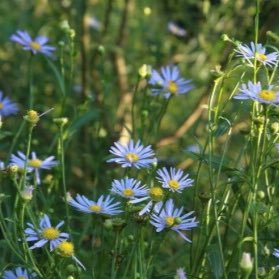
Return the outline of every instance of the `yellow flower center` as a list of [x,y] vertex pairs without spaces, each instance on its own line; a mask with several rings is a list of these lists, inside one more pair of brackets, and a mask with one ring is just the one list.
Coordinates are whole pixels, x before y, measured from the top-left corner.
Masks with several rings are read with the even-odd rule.
[[56,228],[51,227],[44,229],[42,232],[43,239],[44,238],[49,240],[53,240],[56,239],[59,235],[60,232]]
[[264,54],[256,53],[256,55],[255,55],[257,60],[261,62],[264,62],[267,58],[268,57]]
[[150,187],[149,194],[150,196],[153,200],[158,201],[162,200],[164,194],[162,189],[159,187],[152,187],[151,189]]
[[99,213],[101,210],[101,206],[97,205],[92,205],[88,208],[91,210],[94,212],[95,212]]
[[61,255],[61,256],[66,257],[70,257],[74,255],[74,246],[72,242],[64,241],[57,245],[58,252],[59,251]]
[[20,276],[16,277],[16,279],[25,279],[27,278],[23,276]]
[[4,105],[4,104],[0,102],[0,110],[3,109]]
[[175,94],[177,93],[178,89],[178,88],[177,84],[173,81],[169,81],[168,85],[168,89],[170,93]]
[[179,189],[180,187],[180,185],[178,181],[176,180],[170,180],[168,183],[169,187],[173,189]]
[[125,156],[126,159],[132,163],[135,162],[139,160],[139,156],[135,153],[127,153]]
[[259,93],[259,97],[266,101],[274,101],[272,100],[276,99],[276,93],[274,91],[270,90],[263,90]]
[[130,197],[134,195],[134,191],[132,189],[126,188],[128,189],[124,189],[123,192],[123,193],[125,197]]
[[29,43],[31,44],[29,44],[31,48],[37,51],[41,50],[42,46],[37,42],[33,41],[31,42]]
[[172,226],[173,226],[175,222],[175,218],[174,218],[170,216],[168,217],[166,217],[165,220],[166,224],[171,227]]
[[29,159],[28,165],[31,167],[36,168],[40,168],[42,164],[42,161],[38,159],[31,159],[30,161]]

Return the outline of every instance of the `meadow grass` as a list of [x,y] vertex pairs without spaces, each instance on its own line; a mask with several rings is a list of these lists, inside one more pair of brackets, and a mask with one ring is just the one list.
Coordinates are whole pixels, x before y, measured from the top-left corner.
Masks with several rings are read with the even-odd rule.
[[279,278],[278,204],[279,102],[278,69],[279,56],[278,47],[279,40],[276,11],[279,7],[277,1],[147,1],[100,1],[96,0],[68,1],[12,1],[0,2],[2,35],[0,39],[0,239],[0,271],[3,279],[43,278],[47,279],[64,278],[136,278],[217,278]]

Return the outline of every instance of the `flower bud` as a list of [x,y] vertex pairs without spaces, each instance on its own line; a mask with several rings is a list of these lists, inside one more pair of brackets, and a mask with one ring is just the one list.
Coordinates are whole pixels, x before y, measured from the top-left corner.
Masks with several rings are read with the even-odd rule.
[[246,277],[248,273],[248,275],[252,272],[253,268],[253,262],[251,258],[251,254],[249,253],[243,252],[242,257],[240,262],[240,266],[243,271],[246,275]]
[[24,119],[34,125],[36,125],[39,120],[40,117],[37,111],[33,110],[29,110],[25,116],[24,115]]
[[34,188],[33,186],[25,186],[24,190],[22,191],[21,191],[20,195],[23,200],[25,201],[29,201],[31,200],[33,196],[33,192]]
[[19,166],[15,164],[10,164],[7,168],[8,172],[11,174],[16,174],[19,170]]
[[149,78],[151,75],[152,67],[150,65],[144,64],[139,68],[138,73],[141,78]]

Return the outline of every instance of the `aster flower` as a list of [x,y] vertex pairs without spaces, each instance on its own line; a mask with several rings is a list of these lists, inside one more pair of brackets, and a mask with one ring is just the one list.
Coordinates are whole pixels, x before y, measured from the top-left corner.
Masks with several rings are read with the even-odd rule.
[[179,268],[176,270],[176,274],[175,279],[187,279],[186,274],[184,270],[184,268]]
[[170,96],[184,94],[191,90],[194,87],[189,83],[192,81],[181,78],[180,73],[180,72],[177,66],[167,66],[161,68],[160,72],[153,70],[150,78],[149,83],[153,87],[152,89],[153,95],[158,95],[162,92],[167,100]]
[[68,199],[68,203],[75,208],[81,212],[98,214],[111,215],[116,215],[122,212],[123,211],[119,209],[119,206],[120,202],[114,202],[114,199],[109,196],[109,195],[105,197],[104,195],[100,196],[97,202],[90,200],[83,195],[78,195],[76,196],[76,200],[69,196]]
[[148,202],[139,213],[140,216],[150,212],[153,207],[154,210],[154,207],[158,202],[163,200],[164,196],[164,192],[162,188],[160,187],[151,187],[148,191],[147,195],[141,198],[134,199],[129,201],[130,204],[134,204],[139,203],[144,201],[148,201]]
[[141,185],[141,182],[136,180],[132,178],[127,178],[126,176],[126,178],[119,180],[114,180],[112,183],[112,187],[111,192],[121,196],[122,197],[128,199],[134,199],[138,197],[146,196],[148,192],[148,189],[144,186]]
[[169,32],[170,32],[175,35],[179,37],[186,37],[187,35],[187,31],[183,28],[179,26],[179,25],[172,21],[169,21],[167,27]]
[[266,48],[261,45],[263,44],[256,44],[252,42],[251,41],[250,45],[242,44],[239,45],[236,50],[237,56],[243,57],[252,67],[253,65],[255,57],[257,59],[256,60],[266,66],[273,66],[277,64],[278,60],[278,52],[273,52],[269,54],[266,54]]
[[166,229],[172,230],[176,232],[186,241],[191,242],[181,231],[189,230],[193,228],[197,227],[198,222],[196,221],[195,217],[189,218],[194,212],[190,212],[186,214],[182,214],[183,208],[178,209],[174,207],[173,199],[168,199],[164,205],[161,201],[159,206],[158,204],[156,211],[155,209],[151,214],[151,218],[150,223],[156,228],[156,232],[160,232]]
[[21,153],[23,152],[18,151],[16,155],[12,154],[10,163],[13,164],[17,165],[19,168],[24,169],[27,160],[27,162],[27,171],[30,172],[34,171],[35,173],[36,181],[39,186],[41,182],[40,177],[40,169],[50,169],[58,164],[58,162],[54,160],[56,158],[53,156],[47,157],[46,159],[42,160],[38,159],[35,152],[31,152],[31,159],[28,160],[27,159],[25,154]]
[[273,255],[277,258],[279,258],[279,249],[274,248]]
[[238,94],[233,98],[243,100],[247,99],[251,99],[251,100],[266,104],[270,104],[274,105],[279,102],[279,91],[275,90],[273,85],[269,85],[265,90],[262,86],[260,81],[255,84],[250,81],[246,84],[242,84]]
[[23,46],[23,50],[30,51],[35,55],[39,53],[43,54],[47,56],[52,56],[52,55],[56,48],[51,46],[47,45],[48,40],[49,39],[43,36],[38,36],[34,39],[31,38],[29,34],[25,31],[18,30],[17,32],[10,37],[10,40],[19,44]]
[[35,242],[35,244],[28,249],[31,249],[40,248],[49,242],[50,247],[50,251],[51,251],[61,242],[68,239],[69,238],[69,234],[68,233],[60,232],[59,229],[64,223],[64,221],[59,222],[57,226],[55,227],[52,226],[49,217],[45,214],[40,220],[39,225],[39,229],[34,228],[34,227],[31,223],[27,223],[28,227],[28,228],[25,229],[26,241],[31,242]]
[[74,246],[72,242],[68,241],[62,241],[56,246],[56,250],[60,256],[65,257],[70,257],[79,265],[85,270],[87,270],[86,269],[82,263],[75,257],[74,252]]
[[168,189],[173,192],[177,192],[181,193],[183,189],[184,189],[191,186],[194,181],[192,179],[188,178],[189,176],[188,174],[184,175],[184,172],[180,169],[176,169],[171,167],[169,171],[168,169],[164,167],[164,168],[158,170],[157,173],[157,177],[158,181],[162,183],[162,187]]
[[109,151],[117,157],[107,160],[107,162],[114,162],[121,165],[123,168],[129,167],[144,168],[149,166],[157,161],[155,157],[154,151],[152,150],[150,145],[145,147],[144,147],[139,140],[135,144],[133,140],[130,140],[128,144],[126,145],[125,146],[118,142],[114,142],[114,146],[112,146]]
[[37,278],[37,277],[36,273],[32,272],[32,273],[29,272],[25,269],[21,267],[18,267],[14,269],[16,270],[8,270],[4,271],[3,275],[3,279],[28,279]]
[[2,91],[0,91],[0,119],[3,116],[7,116],[15,114],[18,112],[18,107],[16,103],[12,102],[9,98],[4,96]]

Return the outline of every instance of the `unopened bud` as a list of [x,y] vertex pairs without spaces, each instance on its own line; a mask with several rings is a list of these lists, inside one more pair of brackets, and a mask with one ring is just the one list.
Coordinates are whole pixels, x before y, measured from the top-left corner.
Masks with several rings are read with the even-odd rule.
[[67,124],[68,122],[68,118],[64,117],[60,117],[62,118],[56,118],[53,120],[54,122],[55,123],[59,126],[63,126]]
[[21,190],[20,196],[21,194],[21,198],[25,201],[29,201],[31,200],[33,196],[33,192],[34,188],[33,186],[26,186],[22,192]]
[[18,172],[19,170],[19,166],[15,164],[10,164],[7,168],[7,169],[10,174],[14,174]]
[[251,258],[251,254],[249,253],[243,252],[242,257],[240,262],[240,266],[244,273],[246,273],[246,275],[251,273],[253,269],[253,262]]
[[37,111],[33,110],[29,110],[25,116],[24,115],[24,119],[34,125],[36,125],[39,120],[40,117]]
[[150,65],[144,64],[139,68],[138,73],[141,78],[149,78],[151,76],[152,68]]

